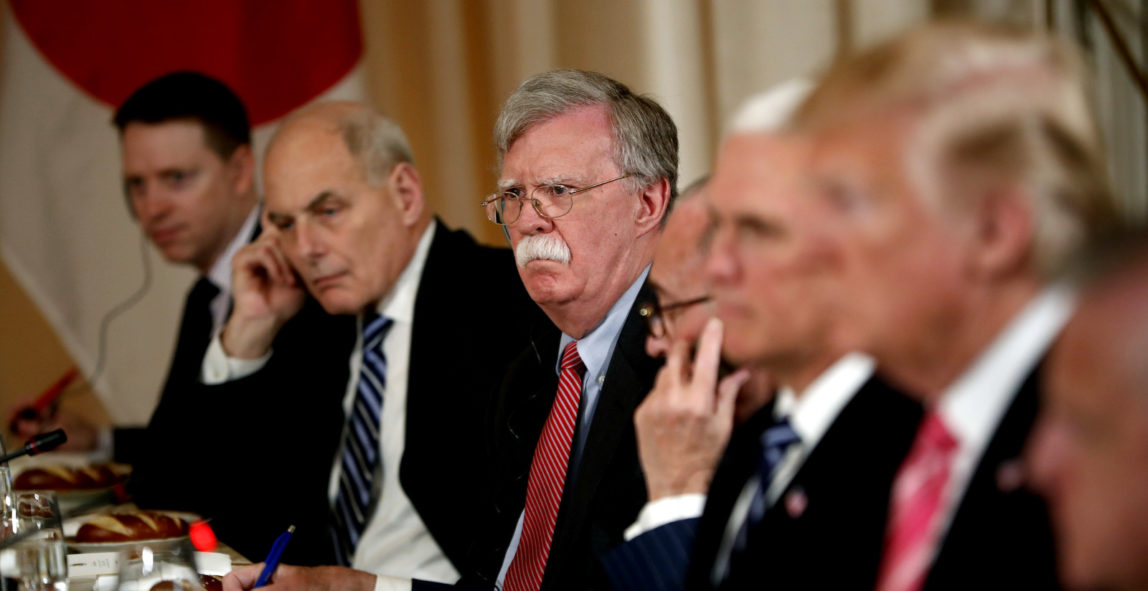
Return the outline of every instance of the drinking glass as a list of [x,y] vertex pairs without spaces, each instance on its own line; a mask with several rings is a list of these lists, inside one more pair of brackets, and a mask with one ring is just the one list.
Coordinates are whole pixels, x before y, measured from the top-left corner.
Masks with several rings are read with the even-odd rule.
[[58,501],[55,493],[50,491],[16,492],[14,516],[6,530],[6,536],[20,536],[12,548],[21,589],[29,591],[67,590],[67,571],[66,550]]
[[150,545],[146,542],[131,546],[120,553],[117,591],[203,591],[201,579],[195,565],[194,549],[186,539],[176,543],[166,542],[161,545]]

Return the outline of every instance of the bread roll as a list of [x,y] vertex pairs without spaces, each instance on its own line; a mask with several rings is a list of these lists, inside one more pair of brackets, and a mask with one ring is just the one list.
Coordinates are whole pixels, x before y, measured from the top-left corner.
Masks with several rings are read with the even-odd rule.
[[80,543],[124,542],[179,537],[188,534],[188,523],[182,519],[161,513],[145,511],[126,513],[115,513],[95,516],[80,527],[74,539]]
[[84,490],[106,488],[116,485],[122,478],[107,464],[97,464],[89,466],[74,468],[61,465],[46,465],[26,470],[20,473],[13,481],[13,487],[17,490],[52,490],[61,491]]

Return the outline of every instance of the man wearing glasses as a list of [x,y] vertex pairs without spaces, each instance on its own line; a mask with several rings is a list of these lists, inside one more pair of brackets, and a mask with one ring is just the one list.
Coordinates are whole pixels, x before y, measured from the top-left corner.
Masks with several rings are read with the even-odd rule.
[[[646,330],[637,308],[650,295],[644,285],[661,221],[675,189],[678,158],[676,128],[667,113],[653,101],[600,74],[562,69],[527,79],[506,102],[496,124],[495,135],[501,167],[499,191],[482,202],[491,221],[503,225],[515,252],[522,283],[552,323],[540,323],[533,332],[531,345],[513,363],[502,388],[494,423],[494,494],[476,551],[473,583],[487,587],[499,585],[507,591],[604,587],[597,556],[616,543],[645,500],[645,487],[638,461],[633,429],[633,410],[650,389],[659,363],[642,351]],[[522,322],[516,311],[509,311],[507,322]]]
[[[712,229],[705,192],[709,177],[705,176],[684,189],[675,201],[657,244],[649,277],[649,283],[655,296],[640,306],[639,313],[646,321],[649,333],[646,340],[646,352],[653,357],[666,358],[677,343],[694,348],[708,320],[714,316],[713,298],[709,294],[705,268]],[[735,424],[743,423],[762,406],[773,392],[772,380],[766,372],[754,370],[739,392],[734,409]],[[642,445],[643,451],[651,446]]]

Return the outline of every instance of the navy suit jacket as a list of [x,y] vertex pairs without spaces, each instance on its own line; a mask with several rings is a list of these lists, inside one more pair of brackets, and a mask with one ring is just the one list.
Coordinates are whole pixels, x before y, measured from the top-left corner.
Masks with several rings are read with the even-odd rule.
[[1039,411],[1041,370],[1039,366],[1028,375],[1003,417],[976,468],[924,584],[924,589],[930,591],[969,589],[1059,589],[1054,542],[1046,504],[1040,496],[1022,487],[1012,487],[1000,480],[1001,471],[1016,467]]
[[[650,390],[661,362],[645,354],[646,327],[637,311],[641,303],[652,297],[652,291],[644,285],[625,322],[608,367],[579,466],[567,477],[541,589],[546,590],[607,588],[598,558],[622,540],[622,531],[635,519],[646,498],[646,486],[638,459],[632,414]],[[537,324],[529,345],[513,363],[501,388],[492,419],[494,428],[491,494],[471,552],[471,567],[464,575],[461,587],[493,589],[525,501],[531,459],[557,391],[556,363],[561,332],[543,317]]]
[[[875,581],[883,542],[889,492],[897,469],[911,444],[922,413],[919,405],[895,391],[878,378],[870,378],[841,411],[773,506],[750,533],[748,546],[733,562],[721,589],[760,588],[765,584],[778,589],[870,589]],[[761,452],[760,435],[773,421],[773,405],[768,405],[735,432],[714,476],[702,518],[671,523],[646,533],[619,548],[606,559],[606,566],[617,589],[713,589],[711,575],[733,506],[749,478],[756,473]]]

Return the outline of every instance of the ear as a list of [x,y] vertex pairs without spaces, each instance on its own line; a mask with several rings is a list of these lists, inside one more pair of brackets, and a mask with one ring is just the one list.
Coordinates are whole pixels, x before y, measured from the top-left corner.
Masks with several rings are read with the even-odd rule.
[[974,255],[971,260],[976,272],[988,276],[998,276],[1011,273],[1028,265],[1031,261],[1035,230],[1034,214],[1029,193],[1017,186],[1013,185],[995,189],[983,196],[974,213],[973,241]]
[[639,206],[636,219],[636,236],[641,236],[647,233],[658,229],[667,209],[671,195],[671,188],[668,180],[663,178],[645,187],[639,197]]
[[387,181],[387,189],[395,207],[400,214],[400,219],[405,227],[413,227],[423,218],[425,209],[425,201],[420,177],[416,168],[410,163],[401,162],[392,169]]
[[254,187],[255,161],[252,149],[249,145],[241,145],[235,149],[228,162],[232,174],[231,181],[236,195],[246,195]]

